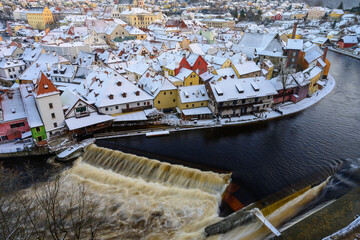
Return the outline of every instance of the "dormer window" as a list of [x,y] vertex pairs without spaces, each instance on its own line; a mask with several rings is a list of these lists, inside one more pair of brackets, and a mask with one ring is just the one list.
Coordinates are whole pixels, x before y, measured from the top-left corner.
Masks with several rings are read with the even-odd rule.
[[123,92],[122,95],[123,98],[126,98],[127,94],[126,92]]
[[108,95],[109,99],[113,99],[114,97],[114,95],[112,94],[110,94]]

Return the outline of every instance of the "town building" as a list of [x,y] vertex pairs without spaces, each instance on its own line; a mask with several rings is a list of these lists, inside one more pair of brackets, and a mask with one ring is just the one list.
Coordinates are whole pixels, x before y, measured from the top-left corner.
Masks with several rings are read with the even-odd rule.
[[22,102],[21,95],[19,89],[13,89],[5,92],[0,95],[0,141],[13,140],[22,138],[22,134],[29,131],[30,129],[27,119],[26,113]]
[[61,133],[65,126],[65,121],[64,116],[63,109],[60,97],[60,92],[53,84],[45,75],[42,71],[41,74],[36,83],[33,91],[36,101],[36,105],[38,109],[46,131],[47,137],[57,133]]
[[34,86],[31,82],[27,84],[20,84],[19,87],[21,94],[21,96],[25,111],[27,118],[28,124],[30,128],[31,133],[31,137],[33,138],[36,143],[39,143],[46,139],[47,137],[46,131],[39,112],[37,108],[36,101],[34,94],[33,95]]
[[163,16],[161,12],[153,13],[141,8],[136,8],[128,7],[130,8],[126,9],[120,13],[120,19],[127,23],[128,25],[133,26],[139,28],[147,28],[148,26],[156,21],[160,21],[160,23],[163,19]]
[[230,79],[214,82],[216,81],[211,81],[205,86],[210,99],[208,105],[213,114],[222,118],[225,117],[234,117],[261,111],[272,107],[273,103],[273,96],[277,94],[277,91],[271,82],[261,76],[262,77],[240,79]]
[[50,25],[54,23],[54,21],[52,13],[48,7],[43,8],[33,8],[27,11],[27,20],[30,26],[34,29],[44,30],[45,29],[49,27],[50,27]]

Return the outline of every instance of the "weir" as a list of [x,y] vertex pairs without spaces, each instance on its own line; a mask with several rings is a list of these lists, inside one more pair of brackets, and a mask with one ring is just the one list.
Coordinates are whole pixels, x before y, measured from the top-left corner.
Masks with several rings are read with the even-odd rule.
[[194,169],[178,165],[174,165],[134,155],[99,147],[95,145],[89,145],[82,156],[74,163],[73,167],[63,173],[66,184],[63,184],[69,193],[74,186],[84,185],[93,200],[100,203],[97,215],[104,216],[108,219],[107,225],[99,230],[102,237],[109,239],[142,239],[146,240],[161,239],[187,240],[192,239],[203,239],[204,228],[220,219],[218,212],[222,194],[230,181],[230,174],[221,174]]
[[179,165],[174,165],[156,160],[125,153],[96,146],[95,144],[92,144],[87,147],[82,159],[85,163],[118,173],[124,176],[135,178],[140,178],[147,182],[151,182],[160,183],[169,186],[175,186],[187,189],[198,189],[213,194],[222,193],[231,180],[231,174],[220,174],[208,171],[207,173],[199,170],[186,167]]

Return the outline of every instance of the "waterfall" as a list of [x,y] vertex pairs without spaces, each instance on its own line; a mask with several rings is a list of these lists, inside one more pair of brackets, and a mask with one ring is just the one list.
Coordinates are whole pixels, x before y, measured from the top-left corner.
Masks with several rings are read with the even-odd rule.
[[197,189],[214,194],[225,191],[224,187],[230,182],[230,174],[219,174],[211,172],[204,172],[199,170],[171,164],[149,159],[144,157],[140,157],[132,154],[127,154],[120,151],[116,151],[96,146],[93,144],[87,148],[82,161],[94,166],[109,170],[127,177],[140,178],[147,182],[154,182],[163,184],[167,186],[175,186],[188,189]]
[[83,184],[91,194],[92,198],[101,203],[102,209],[100,214],[106,216],[109,226],[100,231],[104,239],[189,239],[204,239],[204,228],[220,219],[218,212],[222,194],[230,180],[230,174],[219,174],[211,172],[206,172],[177,165],[173,165],[133,155],[98,147],[91,144],[86,150],[83,156],[78,159],[72,167],[62,174],[66,178],[69,191],[72,185]]

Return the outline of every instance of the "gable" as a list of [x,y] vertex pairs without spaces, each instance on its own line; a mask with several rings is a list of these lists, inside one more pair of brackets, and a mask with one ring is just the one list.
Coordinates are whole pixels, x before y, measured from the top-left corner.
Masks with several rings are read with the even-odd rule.
[[67,112],[65,116],[65,118],[75,117],[77,113],[78,113],[84,109],[82,108],[86,108],[83,110],[86,111],[88,113],[97,112],[96,108],[93,106],[87,103],[81,99],[77,99],[79,100],[75,102],[75,103]]

